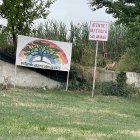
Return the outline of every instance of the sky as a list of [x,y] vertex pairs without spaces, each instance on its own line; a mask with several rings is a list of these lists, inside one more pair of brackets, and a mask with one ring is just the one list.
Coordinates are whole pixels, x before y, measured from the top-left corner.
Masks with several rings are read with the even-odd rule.
[[83,22],[98,21],[106,21],[111,22],[109,21],[114,21],[113,16],[105,13],[105,8],[96,11],[92,11],[89,6],[88,4],[88,0],[58,0],[51,6],[50,11],[50,15],[47,17],[50,19],[52,19],[64,22],[64,23],[68,23],[72,21],[73,22],[77,24]]
[[[105,13],[105,9],[104,8],[96,11],[92,11],[88,5],[88,0],[57,0],[51,7],[49,10],[50,10],[50,15],[49,13],[48,19],[52,20],[52,19],[57,21],[61,21],[65,23],[65,24],[69,24],[71,21],[76,24],[81,23],[85,23],[85,22],[89,23],[91,21],[105,21],[109,22],[114,21],[114,18],[112,16]],[[35,21],[35,25],[37,25],[46,21],[42,19],[40,19]],[[0,19],[0,24],[5,24],[6,22],[6,20],[2,19]]]

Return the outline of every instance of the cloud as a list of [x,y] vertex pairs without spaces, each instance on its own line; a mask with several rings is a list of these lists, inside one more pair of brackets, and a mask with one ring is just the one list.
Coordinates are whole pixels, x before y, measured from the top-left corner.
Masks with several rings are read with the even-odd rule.
[[74,0],[73,2],[70,0],[57,0],[56,3],[54,3],[50,9],[51,14],[50,12],[49,19],[51,19],[52,18],[56,20],[60,20],[64,22],[68,22],[73,21],[75,23],[84,22],[88,22],[92,20],[101,21],[110,21],[114,20],[112,16],[105,13],[105,9],[101,9],[93,12],[89,7],[87,3],[89,2],[86,0]]

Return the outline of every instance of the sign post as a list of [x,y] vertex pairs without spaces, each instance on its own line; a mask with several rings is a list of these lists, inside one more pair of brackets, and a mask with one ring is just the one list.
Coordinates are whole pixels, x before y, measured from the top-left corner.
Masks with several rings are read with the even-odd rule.
[[15,69],[14,80],[14,90],[16,86],[16,82],[17,70],[17,65],[15,65]]
[[98,40],[96,43],[96,49],[95,58],[94,69],[93,73],[94,71],[93,76],[93,85],[92,94],[92,98],[94,96],[95,86],[96,72],[97,65],[97,61],[98,49]]
[[66,87],[66,91],[68,91],[69,78],[69,72],[68,70],[67,76],[67,80]]
[[89,40],[95,40],[96,42],[96,47],[95,60],[94,67],[93,82],[92,97],[94,96],[95,89],[96,73],[97,63],[98,49],[99,41],[107,41],[108,39],[108,33],[109,23],[107,22],[91,21],[90,23],[89,32]]

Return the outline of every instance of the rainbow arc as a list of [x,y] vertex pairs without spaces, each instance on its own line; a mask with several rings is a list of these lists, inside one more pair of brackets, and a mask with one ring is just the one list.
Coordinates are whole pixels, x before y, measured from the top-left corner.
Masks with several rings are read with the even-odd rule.
[[19,54],[19,59],[20,57],[21,62],[33,63],[37,62],[41,62],[47,65],[49,63],[46,60],[48,59],[52,66],[53,65],[61,65],[68,64],[68,60],[66,54],[64,52],[59,46],[52,42],[47,40],[36,40],[34,41],[29,43],[21,50]]

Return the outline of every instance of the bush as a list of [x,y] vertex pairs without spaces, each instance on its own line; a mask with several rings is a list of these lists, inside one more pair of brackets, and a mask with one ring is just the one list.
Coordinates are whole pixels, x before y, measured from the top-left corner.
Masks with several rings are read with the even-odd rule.
[[107,96],[110,95],[115,96],[116,91],[115,93],[116,89],[117,91],[116,87],[116,83],[110,82],[105,82],[101,83],[97,83],[96,86],[96,91],[99,95],[100,94]]
[[83,71],[81,66],[79,65],[74,64],[74,65],[71,66],[69,82],[69,89],[74,90],[91,90],[92,89],[92,85],[90,81],[84,76]]
[[120,71],[129,71],[140,72],[139,58],[140,54],[138,49],[134,48],[129,49],[124,55],[123,55],[119,61],[119,63],[117,65],[117,70]]
[[126,82],[126,73],[122,72],[120,72],[117,77],[116,82],[108,82],[98,83],[96,86],[97,93],[100,94],[108,96],[110,95],[113,96],[122,96],[126,97],[135,92],[135,89],[132,87],[127,85]]
[[99,94],[107,96],[121,96],[126,97],[130,95],[135,92],[135,89],[132,87],[127,85],[125,86],[121,86],[114,82],[102,82],[104,83],[100,83],[96,84],[96,93]]
[[0,33],[0,51],[3,52],[13,54],[15,54],[16,50],[16,48],[14,48],[13,43],[12,45],[11,41],[12,43],[10,35],[2,32],[1,30]]

